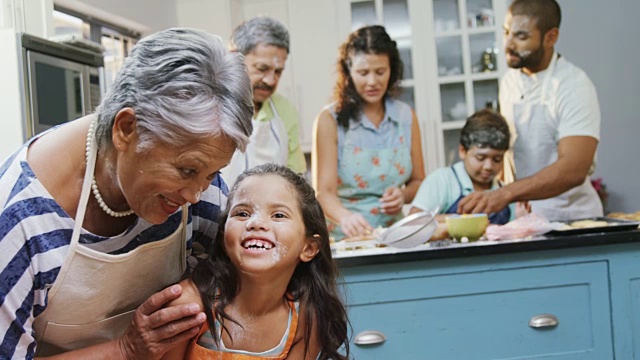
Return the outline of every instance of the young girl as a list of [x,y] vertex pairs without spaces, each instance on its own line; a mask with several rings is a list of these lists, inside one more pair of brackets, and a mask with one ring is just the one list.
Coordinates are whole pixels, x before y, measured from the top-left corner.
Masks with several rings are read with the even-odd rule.
[[[175,302],[181,304],[196,302],[200,304],[208,320],[196,337],[165,355],[165,359],[348,359],[347,314],[339,296],[336,282],[337,269],[331,257],[328,232],[323,213],[313,190],[304,179],[285,167],[273,164],[265,164],[249,170],[240,175],[229,195],[227,211],[211,249],[209,258],[197,265],[190,279],[182,281],[183,293]],[[342,345],[346,354],[337,352]]]

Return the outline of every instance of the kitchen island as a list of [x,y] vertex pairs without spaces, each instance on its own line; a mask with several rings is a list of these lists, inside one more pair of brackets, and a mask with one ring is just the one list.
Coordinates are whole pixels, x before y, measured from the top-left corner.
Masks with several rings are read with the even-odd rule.
[[542,236],[524,240],[490,242],[485,241],[463,244],[422,245],[413,249],[381,248],[338,252],[334,255],[343,277],[352,330],[351,349],[354,359],[465,359],[640,359],[640,230],[564,236]]

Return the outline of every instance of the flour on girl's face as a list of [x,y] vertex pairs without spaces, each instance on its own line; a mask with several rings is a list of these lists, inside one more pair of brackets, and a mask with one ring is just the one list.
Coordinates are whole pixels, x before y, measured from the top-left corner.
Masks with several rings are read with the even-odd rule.
[[281,243],[277,243],[275,249],[273,249],[271,253],[272,257],[274,263],[277,263],[287,254],[288,248],[287,246]]
[[[297,192],[292,190],[287,181],[278,175],[269,174],[251,176],[242,180],[231,200],[229,214],[225,228],[225,242],[229,257],[239,256],[239,260],[245,269],[251,271],[264,271],[270,269],[274,266],[281,270],[287,267],[296,267],[306,243],[306,231],[298,201]],[[257,239],[272,243],[273,247],[256,248],[245,247],[246,241],[253,241]]]

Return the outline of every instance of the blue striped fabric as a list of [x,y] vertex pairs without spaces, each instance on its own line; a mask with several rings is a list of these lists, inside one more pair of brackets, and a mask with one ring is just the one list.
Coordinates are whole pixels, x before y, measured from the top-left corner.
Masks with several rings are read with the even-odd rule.
[[[73,230],[74,222],[52,198],[36,177],[26,161],[28,143],[0,165],[0,332],[2,339],[0,346],[0,359],[19,358],[34,358],[36,343],[32,328],[33,321],[47,306],[47,292],[54,282],[65,259]],[[177,211],[162,225],[153,225],[140,218],[122,234],[112,237],[96,236],[83,230],[80,239],[80,243],[95,250],[112,254],[126,253],[141,245],[161,239],[175,231],[181,220],[181,212]],[[215,236],[222,205],[226,204],[227,187],[220,176],[216,176],[211,185],[203,194],[199,203],[189,206],[189,220],[187,228],[187,249],[191,249],[194,240],[206,247]]]

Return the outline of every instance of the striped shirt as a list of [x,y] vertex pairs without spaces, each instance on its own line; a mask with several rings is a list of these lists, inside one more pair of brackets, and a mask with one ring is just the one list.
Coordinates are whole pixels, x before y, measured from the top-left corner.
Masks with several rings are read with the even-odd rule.
[[[32,328],[34,319],[46,309],[48,290],[55,281],[67,254],[75,222],[56,202],[35,176],[27,161],[27,150],[32,139],[0,165],[0,332],[2,339],[0,346],[0,359],[19,358],[32,359],[35,355],[35,335]],[[80,236],[79,243],[94,250],[116,255],[128,252],[141,245],[160,240],[173,233],[181,223],[182,214],[180,210],[170,216],[164,224],[152,225],[139,217],[123,234],[111,237],[104,237],[91,234],[83,229]],[[227,185],[217,175],[209,188],[202,194],[200,202],[189,206],[186,249],[189,254],[194,241],[206,247],[213,239],[217,231],[217,222],[222,206],[226,205]]]

